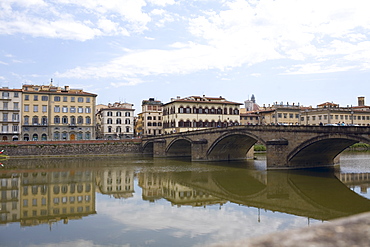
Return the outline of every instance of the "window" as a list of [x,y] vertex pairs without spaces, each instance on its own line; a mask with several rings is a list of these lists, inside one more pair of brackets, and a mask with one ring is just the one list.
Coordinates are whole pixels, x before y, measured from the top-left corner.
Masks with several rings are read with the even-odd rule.
[[86,103],[90,103],[90,98],[86,98]]
[[125,115],[127,117],[131,116],[130,115],[130,112],[126,112]]
[[3,102],[3,110],[8,110],[8,102]]
[[108,132],[111,133],[112,131],[112,127],[110,126],[108,126]]
[[48,101],[48,96],[43,96],[41,97],[42,101]]
[[113,112],[107,112],[107,116],[113,116],[112,113]]
[[47,107],[48,106],[44,105],[42,107],[42,112],[45,112],[43,113],[47,112]]
[[13,132],[18,132],[19,130],[19,126],[17,125],[13,125],[12,128]]
[[54,135],[54,140],[59,140],[60,136],[60,133],[59,132],[55,132]]
[[19,110],[19,103],[18,102],[14,102],[13,105],[14,110]]
[[75,113],[76,111],[76,109],[73,105],[70,109],[71,114],[72,113]]
[[8,131],[8,125],[2,125],[2,132],[7,133]]
[[107,124],[112,124],[112,122],[113,122],[111,118],[108,118],[107,120]]
[[130,119],[125,119],[125,124],[130,124]]
[[3,121],[8,121],[8,113],[3,113]]
[[29,118],[30,117],[26,116],[24,118],[24,124],[27,125],[29,124]]
[[75,102],[75,97],[71,97],[71,102]]
[[34,105],[33,108],[33,112],[38,112],[38,105]]
[[78,107],[78,113],[83,113],[83,108],[82,107]]
[[62,108],[62,112],[65,113],[69,112],[68,111],[68,107],[67,106],[63,106]]
[[41,119],[41,124],[43,125],[47,125],[47,117],[45,116],[44,115]]
[[19,96],[18,92],[14,92],[14,97],[16,98],[20,97]]
[[130,132],[130,128],[128,127],[126,127],[126,132]]
[[24,105],[24,110],[25,112],[29,112],[29,105]]
[[61,112],[60,111],[60,106],[55,106],[54,108],[54,112],[57,113]]
[[83,124],[83,117],[81,116],[79,116],[77,122],[79,124]]
[[79,103],[83,103],[84,102],[83,97],[78,97],[78,101]]
[[32,123],[33,125],[37,125],[39,121],[38,120],[38,116],[34,116],[32,119]]
[[67,102],[68,100],[67,96],[64,96],[63,98],[63,102]]
[[25,96],[24,100],[27,101],[29,100],[29,95],[25,95]]
[[121,124],[121,119],[119,118],[116,119],[116,124]]
[[68,124],[68,117],[67,116],[63,116],[62,119],[62,124]]
[[85,121],[87,125],[88,124],[91,124],[91,118],[90,117],[86,117]]
[[60,100],[60,96],[54,96],[54,101],[59,102]]
[[121,112],[117,111],[116,114],[116,116],[121,116]]
[[86,107],[85,110],[86,113],[91,113],[91,108],[90,107]]
[[34,95],[34,101],[38,101],[38,95]]

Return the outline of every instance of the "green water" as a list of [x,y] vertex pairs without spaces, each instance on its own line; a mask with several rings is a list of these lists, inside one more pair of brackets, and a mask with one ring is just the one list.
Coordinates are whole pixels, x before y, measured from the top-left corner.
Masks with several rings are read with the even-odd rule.
[[289,171],[266,171],[263,157],[257,160],[237,163],[197,163],[184,160],[156,159],[140,157],[125,157],[4,160],[0,172],[1,207],[0,212],[0,246],[207,246],[215,244],[224,244],[229,242],[293,228],[307,227],[337,218],[370,211],[370,193],[366,192],[370,184],[370,155],[365,153],[347,153],[342,155],[340,167],[334,169]]

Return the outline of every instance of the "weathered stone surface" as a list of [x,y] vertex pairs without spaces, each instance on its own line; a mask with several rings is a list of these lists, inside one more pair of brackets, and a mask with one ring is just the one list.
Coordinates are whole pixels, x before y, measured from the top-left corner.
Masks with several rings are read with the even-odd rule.
[[233,247],[308,247],[365,247],[370,246],[370,213],[364,213],[352,217],[344,218],[321,224],[314,225],[309,227],[272,234],[255,238],[228,243],[212,245],[212,247],[222,247],[224,246]]
[[129,153],[141,153],[140,143],[124,142],[104,142],[96,143],[92,142],[90,143],[66,142],[62,143],[44,142],[31,142],[29,143],[13,143],[9,145],[0,145],[0,149],[5,149],[5,154],[11,157],[24,156],[61,156],[84,155],[100,155],[115,154],[117,155]]

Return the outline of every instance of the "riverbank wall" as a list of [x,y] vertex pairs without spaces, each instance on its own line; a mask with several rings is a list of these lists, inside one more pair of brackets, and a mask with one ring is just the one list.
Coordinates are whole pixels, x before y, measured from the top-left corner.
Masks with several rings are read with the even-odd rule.
[[39,141],[5,142],[0,143],[0,150],[4,150],[4,154],[11,158],[22,157],[43,156],[49,157],[72,156],[80,156],[103,155],[113,155],[136,154],[141,153],[141,139],[129,139],[127,140],[107,140],[75,141]]

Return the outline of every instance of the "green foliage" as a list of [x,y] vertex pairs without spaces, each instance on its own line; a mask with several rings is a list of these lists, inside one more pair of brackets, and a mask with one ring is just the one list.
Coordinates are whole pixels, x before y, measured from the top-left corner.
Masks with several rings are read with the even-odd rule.
[[260,145],[254,145],[254,151],[266,151],[266,146],[262,145],[258,144]]

